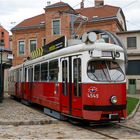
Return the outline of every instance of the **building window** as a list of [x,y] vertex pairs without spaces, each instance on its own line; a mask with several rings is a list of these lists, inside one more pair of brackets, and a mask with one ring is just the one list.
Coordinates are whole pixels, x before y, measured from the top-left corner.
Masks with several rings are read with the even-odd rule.
[[24,41],[19,41],[19,55],[24,55],[24,51],[25,43]]
[[36,50],[37,45],[37,41],[35,40],[30,40],[30,52],[32,52]]
[[4,37],[4,32],[1,32],[1,36]]
[[3,39],[1,39],[0,42],[0,46],[4,46],[5,44]]
[[127,47],[130,48],[136,48],[136,37],[127,37]]
[[136,76],[140,75],[140,60],[129,60],[128,63],[127,73],[125,74],[130,75],[138,75]]
[[45,46],[46,44],[46,38],[43,38],[42,41],[42,46]]
[[53,25],[52,29],[53,27],[53,35],[59,35],[60,33],[60,20],[53,20],[52,27]]
[[136,85],[136,79],[129,79],[129,85]]

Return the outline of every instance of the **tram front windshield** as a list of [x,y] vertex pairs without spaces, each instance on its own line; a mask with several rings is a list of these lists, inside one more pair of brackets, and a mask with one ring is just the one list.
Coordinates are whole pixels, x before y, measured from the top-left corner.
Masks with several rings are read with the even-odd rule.
[[87,70],[87,74],[90,79],[94,81],[98,81],[109,82],[109,81],[116,82],[123,81],[125,78],[125,76],[121,68],[117,62],[108,60],[103,60],[93,61],[94,60],[90,61],[89,60]]

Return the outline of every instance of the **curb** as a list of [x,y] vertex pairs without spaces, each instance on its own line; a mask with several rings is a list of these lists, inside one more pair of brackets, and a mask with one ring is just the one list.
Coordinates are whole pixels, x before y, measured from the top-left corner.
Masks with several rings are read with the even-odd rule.
[[139,101],[132,113],[125,119],[128,120],[129,120],[134,117],[140,105],[140,99]]
[[14,122],[8,121],[10,122],[4,122],[0,121],[0,125],[12,125],[16,126],[25,125],[40,125],[53,124],[58,124],[62,122],[60,120],[60,122],[57,120],[43,120],[39,121],[26,121]]

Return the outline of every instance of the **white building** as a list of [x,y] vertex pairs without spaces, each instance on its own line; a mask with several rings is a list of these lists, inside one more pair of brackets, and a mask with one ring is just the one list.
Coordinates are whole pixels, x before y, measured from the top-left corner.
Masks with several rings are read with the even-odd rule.
[[133,30],[135,31],[130,31],[120,32],[116,34],[119,36],[123,43],[126,47],[128,56],[128,61],[127,78],[127,87],[128,93],[139,93],[140,95],[140,30]]

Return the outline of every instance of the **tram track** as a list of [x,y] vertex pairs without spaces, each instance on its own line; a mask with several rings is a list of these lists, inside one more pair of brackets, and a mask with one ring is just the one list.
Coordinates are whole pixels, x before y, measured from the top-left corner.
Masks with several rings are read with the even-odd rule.
[[90,128],[92,127],[87,127],[83,126],[82,128],[86,129],[87,130],[98,134],[106,137],[106,138],[113,139],[118,139],[118,138],[104,133],[97,130]]
[[116,123],[111,123],[118,126],[124,128],[136,131],[140,133],[140,129],[135,128],[124,125]]
[[87,130],[101,135],[107,137],[105,138],[114,139],[126,138],[124,137],[128,138],[128,137],[132,138],[130,137],[135,138],[140,138],[140,130],[136,128],[131,127],[124,125],[116,123],[115,123],[109,122],[111,123],[99,124],[92,124],[88,126],[81,125],[82,128]]
[[[75,124],[75,125],[76,126],[89,131],[92,133],[92,132],[96,134],[98,134],[104,137],[105,138],[109,139],[113,139],[128,138],[128,137],[133,138],[140,138],[140,130],[139,128],[129,127],[131,126],[126,126],[125,122],[118,123],[116,122],[102,123],[94,124],[96,123],[91,123],[88,125],[82,122],[79,124]],[[42,108],[43,107],[37,106],[36,104],[34,105],[28,106],[31,108],[34,110],[35,110],[43,114],[44,114]],[[69,124],[74,125],[74,124],[73,124],[69,122],[65,122],[64,120],[64,123],[68,123]],[[46,124],[46,122],[42,122],[44,123],[40,123],[42,124]],[[39,123],[36,123],[33,125],[37,124]]]

